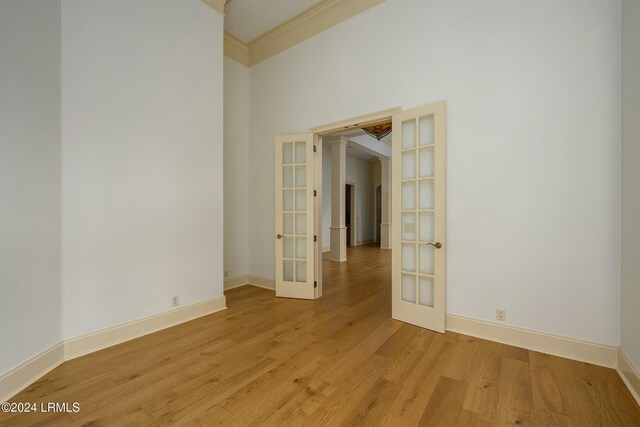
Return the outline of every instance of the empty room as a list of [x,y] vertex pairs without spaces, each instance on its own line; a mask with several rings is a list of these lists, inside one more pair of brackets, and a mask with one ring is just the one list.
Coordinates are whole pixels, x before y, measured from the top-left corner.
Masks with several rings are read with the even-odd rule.
[[640,426],[640,0],[0,0],[0,361],[0,426],[157,426]]

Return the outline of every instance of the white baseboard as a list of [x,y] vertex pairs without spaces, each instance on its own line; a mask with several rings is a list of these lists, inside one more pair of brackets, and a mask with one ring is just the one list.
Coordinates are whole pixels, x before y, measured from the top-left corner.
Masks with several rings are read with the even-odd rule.
[[621,348],[618,350],[617,371],[618,373],[638,404],[640,405],[640,369],[635,365]]
[[124,342],[210,314],[226,309],[226,299],[224,295],[219,297],[135,320],[70,339],[64,341],[64,352],[65,360],[69,360]]
[[322,247],[322,251],[323,253],[330,252],[331,248],[330,250],[330,246],[325,246],[327,247]]
[[366,239],[368,240],[364,240],[356,242],[357,243],[352,246],[359,246],[368,244],[373,243],[377,242],[376,241],[375,239]]
[[22,363],[4,374],[0,376],[0,402],[8,401],[12,397],[64,362],[64,342],[59,342]]
[[618,361],[618,347],[594,343],[510,326],[503,325],[453,314],[447,314],[446,321],[446,329],[450,331],[498,342],[540,352],[602,366],[612,368],[616,368]]
[[250,274],[249,277],[249,284],[259,287],[271,290],[275,290],[275,279]]
[[228,290],[232,289],[249,284],[249,276],[248,274],[244,274],[242,275],[236,276],[224,279],[224,290]]

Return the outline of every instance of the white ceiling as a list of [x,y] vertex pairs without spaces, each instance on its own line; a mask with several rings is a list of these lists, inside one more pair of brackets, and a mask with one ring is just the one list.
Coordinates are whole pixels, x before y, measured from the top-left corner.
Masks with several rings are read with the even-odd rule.
[[304,11],[320,1],[318,0],[229,0],[225,7],[225,30],[242,41],[247,43],[298,14]]

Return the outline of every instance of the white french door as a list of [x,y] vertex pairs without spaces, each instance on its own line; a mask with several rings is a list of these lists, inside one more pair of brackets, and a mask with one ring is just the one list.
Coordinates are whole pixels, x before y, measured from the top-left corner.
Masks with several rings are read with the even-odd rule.
[[445,102],[433,104],[394,114],[392,120],[393,131],[392,152],[392,217],[394,225],[392,231],[392,318],[440,332],[445,331]]
[[311,299],[315,297],[314,283],[316,247],[314,240],[314,157],[313,134],[276,136],[275,185],[275,224],[276,296],[296,298]]

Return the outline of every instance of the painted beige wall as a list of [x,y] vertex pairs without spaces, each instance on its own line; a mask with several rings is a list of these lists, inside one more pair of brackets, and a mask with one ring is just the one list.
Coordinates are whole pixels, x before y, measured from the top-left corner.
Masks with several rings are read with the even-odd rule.
[[224,211],[224,269],[230,277],[247,274],[249,270],[248,266],[249,240],[249,180],[249,90],[249,69],[242,65],[226,57],[224,61]]
[[61,336],[60,226],[60,154],[60,0],[0,0],[0,323],[3,332],[0,354],[0,375],[58,342]]
[[640,226],[640,2],[633,0],[623,0],[622,43],[622,282],[621,345],[623,350],[635,365],[637,370],[640,368]]

